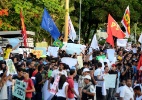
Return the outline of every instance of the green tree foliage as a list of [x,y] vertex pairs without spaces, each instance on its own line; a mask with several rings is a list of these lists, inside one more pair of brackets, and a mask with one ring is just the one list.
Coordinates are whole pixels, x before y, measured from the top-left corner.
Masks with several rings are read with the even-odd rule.
[[[81,19],[82,24],[81,27],[82,27],[81,31],[82,35],[82,37],[85,43],[88,43],[89,37],[92,37],[91,30],[95,30],[95,33],[98,28],[99,28],[100,24],[107,23],[108,14],[111,14],[116,21],[119,22],[121,21],[126,8],[129,4],[131,16],[131,26],[135,25],[133,24],[137,22],[139,23],[137,24],[141,24],[142,20],[141,21],[142,14],[140,13],[142,10],[142,1],[140,0],[82,0],[82,21]],[[79,6],[79,1],[81,0],[76,0],[75,5],[75,9],[77,10],[73,13],[77,16],[79,16],[79,11],[80,7]],[[104,25],[106,29],[106,24],[104,24]]]

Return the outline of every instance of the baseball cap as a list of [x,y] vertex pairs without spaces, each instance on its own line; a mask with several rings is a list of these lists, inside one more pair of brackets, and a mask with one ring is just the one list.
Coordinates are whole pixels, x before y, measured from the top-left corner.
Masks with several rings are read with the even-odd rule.
[[114,64],[112,64],[112,67],[116,67],[116,65]]
[[90,70],[88,68],[84,68],[83,70],[83,74],[85,72],[89,72]]
[[91,80],[91,79],[90,75],[87,75],[83,78],[86,79]]

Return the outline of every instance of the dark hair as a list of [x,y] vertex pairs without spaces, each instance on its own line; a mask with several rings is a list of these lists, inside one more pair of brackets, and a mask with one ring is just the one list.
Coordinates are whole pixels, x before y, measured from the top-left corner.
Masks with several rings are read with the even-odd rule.
[[38,66],[38,71],[41,71],[44,65],[42,64]]
[[131,69],[132,65],[131,63],[127,63],[126,66],[129,66]]
[[108,64],[106,63],[108,62],[104,62],[104,65]]
[[58,88],[61,89],[62,89],[63,85],[66,81],[66,76],[65,75],[61,75],[60,78]]
[[102,63],[98,62],[98,67],[102,67]]
[[13,49],[12,48],[12,45],[8,44],[7,43],[6,47],[5,51],[6,50],[9,48]]
[[75,69],[71,69],[70,71],[70,75],[73,75],[75,73]]
[[134,89],[135,90],[141,91],[141,90],[140,86],[135,86]]
[[108,68],[108,66],[105,66],[104,69]]
[[27,52],[24,51],[23,54],[24,52],[27,56]]
[[80,69],[77,70],[77,75],[82,75],[82,70]]
[[18,72],[20,72],[24,70],[22,68],[18,68],[17,71]]

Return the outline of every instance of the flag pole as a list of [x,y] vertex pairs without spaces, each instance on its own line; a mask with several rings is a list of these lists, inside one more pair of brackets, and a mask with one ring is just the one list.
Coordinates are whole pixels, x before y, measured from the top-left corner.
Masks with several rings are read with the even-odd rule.
[[136,44],[136,33],[137,27],[137,23],[135,23],[135,31],[134,38]]
[[81,6],[82,0],[80,0],[80,12],[79,25],[79,45],[80,43],[80,39],[81,27],[81,9],[82,11]]
[[64,42],[67,43],[68,39],[68,24],[69,12],[69,0],[66,0],[65,11],[66,9],[65,20],[65,31]]

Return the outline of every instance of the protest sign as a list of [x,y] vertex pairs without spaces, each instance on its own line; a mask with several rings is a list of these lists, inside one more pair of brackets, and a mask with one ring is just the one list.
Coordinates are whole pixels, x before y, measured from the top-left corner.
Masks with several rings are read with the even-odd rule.
[[72,54],[77,53],[79,56],[81,52],[82,52],[81,47],[83,45],[79,44],[69,43],[68,42],[66,48],[66,53],[68,54]]
[[129,44],[128,42],[125,50],[129,51],[132,50],[132,46],[130,45],[133,44],[129,42]]
[[8,68],[8,73],[12,75],[15,74],[17,74],[15,67],[12,60],[11,59],[7,59],[6,62],[6,64]]
[[38,42],[37,44],[36,42],[36,47],[43,47],[47,48],[48,46],[47,42]]
[[83,67],[83,63],[82,56],[77,56],[77,60],[79,65],[79,68],[82,68]]
[[107,88],[115,88],[116,78],[116,74],[107,74],[109,75],[105,75],[104,78],[105,84]]
[[75,59],[68,57],[64,57],[61,59],[61,63],[62,62],[68,65],[69,65],[70,68],[76,65],[77,63],[77,59]]
[[36,55],[37,58],[40,58],[41,57],[43,53],[42,52],[44,51],[40,50],[32,50],[32,52],[35,56]]
[[57,87],[60,79],[60,76],[57,76],[51,88],[50,93],[54,95],[55,95],[57,91],[56,90]]
[[[74,85],[74,89],[77,95],[79,95],[78,86],[78,84],[75,80]],[[76,98],[76,95],[75,96]]]
[[107,54],[109,61],[113,61],[114,59],[115,54],[115,50],[113,49],[107,49]]
[[48,49],[49,54],[53,56],[54,57],[58,57],[58,53],[59,47],[53,47],[49,46]]
[[124,47],[126,47],[128,39],[117,39],[117,46]]
[[55,46],[61,48],[64,46],[63,42],[61,42],[61,41],[57,39],[57,40],[53,42],[53,46]]
[[16,80],[14,88],[13,95],[14,96],[22,100],[25,100],[25,92],[27,85],[26,87],[26,83],[18,80]]
[[46,55],[47,48],[43,47],[35,47],[34,50],[41,50],[42,51],[42,55]]
[[[13,48],[17,46],[20,42],[21,41],[17,38],[10,38],[8,39],[9,43],[10,44],[11,44]],[[19,47],[18,46],[18,48],[19,48]]]

